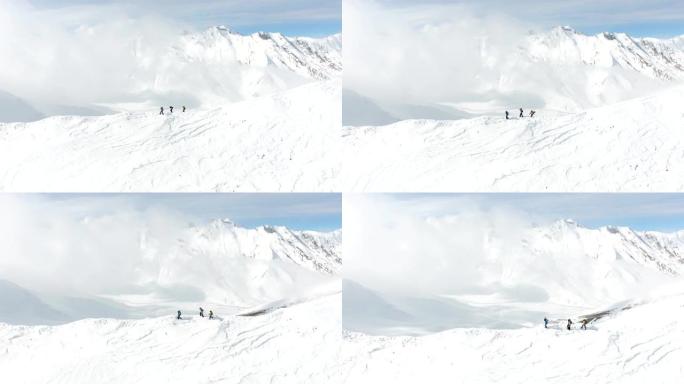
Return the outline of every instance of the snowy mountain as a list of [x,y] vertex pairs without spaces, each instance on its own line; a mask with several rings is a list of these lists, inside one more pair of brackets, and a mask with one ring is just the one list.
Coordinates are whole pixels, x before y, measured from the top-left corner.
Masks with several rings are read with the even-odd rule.
[[[684,276],[684,231],[672,233],[642,232],[623,227],[585,228],[570,220],[561,220],[548,225],[506,229],[486,229],[481,236],[470,240],[482,248],[469,252],[444,245],[422,245],[418,252],[444,253],[450,257],[467,259],[454,271],[448,268],[432,279],[436,281],[464,276],[465,285],[442,289],[438,292],[408,292],[380,286],[373,279],[344,281],[344,325],[346,329],[370,334],[387,335],[425,334],[452,328],[477,328],[514,329],[532,326],[545,316],[561,318],[599,311],[629,302],[637,302],[661,287],[681,281]],[[449,233],[448,219],[443,223],[433,223],[434,231]],[[428,235],[425,241],[432,244]]]
[[579,64],[601,68],[619,68],[637,72],[651,78],[665,80],[684,80],[684,36],[667,39],[645,38],[635,38],[623,33],[602,33],[592,36],[585,35],[568,26],[555,28],[550,31],[529,36],[525,45],[520,47],[520,54],[527,56],[534,62],[544,62],[553,65],[562,65]]
[[217,220],[206,225],[189,227],[176,234],[170,239],[166,233],[153,233],[146,229],[140,229],[139,244],[131,244],[132,260],[121,261],[116,272],[126,280],[119,286],[59,295],[50,292],[34,291],[32,287],[21,287],[10,283],[12,276],[5,276],[8,282],[0,285],[0,296],[8,306],[6,311],[0,311],[0,321],[17,324],[51,324],[91,317],[136,318],[146,316],[159,316],[179,307],[187,306],[212,305],[226,313],[234,313],[256,306],[280,304],[287,305],[339,291],[338,275],[341,268],[341,231],[326,233],[291,230],[287,228],[266,226],[250,229],[240,227],[227,220]]
[[596,262],[604,262],[623,261],[630,264],[636,264],[674,276],[684,276],[684,231],[669,233],[664,233],[652,231],[636,231],[626,227],[604,227],[597,229],[590,229],[582,227],[572,220],[564,220],[556,222],[548,227],[537,228],[526,243],[531,251],[541,257],[551,257],[556,256],[566,260],[571,257],[589,257]]
[[[544,329],[540,318],[534,327],[514,330],[470,329],[454,329],[424,336],[372,336],[346,331],[342,351],[342,369],[348,373],[347,380],[354,383],[376,383],[380,381],[400,383],[413,383],[426,380],[432,383],[466,382],[471,383],[504,383],[511,384],[535,382],[556,383],[640,383],[645,381],[664,384],[681,375],[681,360],[684,356],[684,330],[679,320],[684,313],[684,296],[680,291],[622,310],[615,310],[605,317],[590,323],[587,330],[579,330],[577,323],[571,332],[554,325],[552,329]],[[558,323],[564,325],[564,319],[558,319]]]
[[[88,319],[57,326],[14,326],[0,323],[0,369],[5,377],[16,383],[131,383],[135,382],[156,383],[180,382],[193,383],[340,383],[343,376],[339,369],[341,305],[339,293],[256,316],[231,316],[217,312],[221,319],[209,320],[195,315],[195,308],[182,308],[186,314],[181,321],[170,315],[162,317],[134,320]],[[34,369],[36,362],[40,362],[40,369]]]
[[623,33],[602,33],[592,36],[587,36],[569,27],[557,27],[549,31],[528,36],[518,45],[516,55],[509,60],[499,60],[495,70],[500,71],[498,82],[483,86],[486,92],[500,93],[502,99],[496,104],[497,110],[507,109],[504,100],[512,101],[509,96],[517,93],[526,95],[508,109],[515,108],[520,104],[528,107],[574,112],[587,108],[607,105],[632,98],[639,97],[677,82],[684,80],[684,36],[670,39],[635,38]]
[[339,191],[337,176],[341,167],[339,155],[340,87],[339,79],[308,84],[282,92],[229,104],[213,109],[190,110],[162,116],[156,111],[118,113],[113,115],[89,117],[64,116],[52,117],[32,123],[0,123],[0,191],[110,191],[114,192],[129,191],[249,191]]
[[[472,74],[465,85],[442,88],[408,104],[381,95],[372,97],[363,93],[361,89],[345,89],[344,98],[345,103],[344,124],[356,126],[382,125],[409,119],[449,120],[502,114],[505,110],[534,109],[545,113],[560,112],[579,113],[589,108],[599,107],[646,96],[680,84],[684,79],[684,35],[668,39],[636,38],[623,33],[605,33],[589,36],[568,27],[557,27],[550,30],[518,36],[513,35],[504,43],[486,34],[472,38],[473,50],[463,64],[463,72]],[[410,80],[403,86],[416,87]],[[453,64],[456,71],[459,64]]]
[[[9,82],[6,89],[0,89],[0,99],[12,102],[17,108],[0,108],[0,122],[35,121],[45,116],[106,114],[156,109],[162,106],[174,105],[178,108],[183,105],[193,108],[212,108],[231,103],[284,91],[309,83],[340,79],[342,70],[341,34],[322,38],[288,37],[281,34],[262,32],[244,35],[223,26],[216,26],[200,32],[185,32],[161,38],[158,33],[147,36],[131,36],[107,42],[113,46],[100,46],[98,40],[99,29],[84,26],[73,31],[75,40],[95,41],[97,49],[87,45],[84,52],[77,52],[83,59],[62,61],[40,60],[26,64],[35,66],[37,71],[48,73],[84,73],[84,79],[66,76],[62,78],[45,78],[51,87],[64,90],[58,99],[49,92],[42,93],[32,90],[30,81],[24,82],[20,80]],[[107,51],[118,52],[117,63],[110,63],[99,73],[88,60],[97,60]],[[99,86],[91,89],[92,85],[83,81],[89,77]]]
[[456,120],[408,120],[382,126],[344,127],[343,131],[344,165],[341,180],[345,190],[362,191],[449,191],[458,190],[481,191],[645,191],[684,190],[684,184],[679,176],[683,171],[684,155],[680,149],[684,143],[682,128],[684,121],[680,101],[684,99],[684,86],[675,86],[652,95],[575,113],[541,111],[531,119],[527,110],[523,119],[504,120],[503,115]]
[[[200,33],[182,35],[158,61],[152,60],[153,68],[143,53],[138,54],[141,77],[134,76],[133,81],[139,88],[138,92],[154,93],[159,95],[192,94],[203,104],[213,105],[222,101],[238,101],[246,98],[260,96],[292,88],[308,82],[329,80],[341,77],[342,67],[341,38],[340,34],[318,39],[301,37],[291,38],[278,33],[261,32],[248,35],[243,35],[223,26],[217,26]],[[154,69],[154,75],[147,77]]]

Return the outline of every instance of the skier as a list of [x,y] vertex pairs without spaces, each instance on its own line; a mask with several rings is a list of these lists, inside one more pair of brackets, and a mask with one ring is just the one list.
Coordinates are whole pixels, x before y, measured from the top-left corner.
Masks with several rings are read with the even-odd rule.
[[509,112],[507,111],[505,111],[506,120],[510,119],[509,118]]
[[567,328],[567,330],[571,330],[571,327],[573,323],[572,323],[571,319],[568,319]]
[[172,115],[173,111],[173,106],[169,106],[170,112]]
[[181,312],[179,309],[177,312],[177,320],[181,320]]
[[164,113],[164,108],[163,105],[160,109],[160,113],[158,114],[163,115]]
[[519,117],[522,118],[524,117],[523,109],[521,107],[520,109],[520,113]]
[[209,318],[210,320],[213,319],[213,312],[211,309],[209,312]]
[[548,328],[548,323],[549,321],[545,316],[544,320],[544,324],[545,328]]
[[530,117],[533,117],[536,112],[535,110],[531,110],[530,115]]
[[587,320],[585,319],[583,319],[581,323],[582,323],[581,329],[586,330]]
[[185,112],[186,111],[186,107],[184,106],[182,106],[182,112]]
[[199,309],[199,313],[200,317],[204,317],[204,310],[201,306]]

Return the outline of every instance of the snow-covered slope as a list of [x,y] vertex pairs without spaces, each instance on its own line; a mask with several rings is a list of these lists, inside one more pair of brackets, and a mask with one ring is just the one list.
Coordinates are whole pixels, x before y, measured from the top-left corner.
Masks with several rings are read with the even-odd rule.
[[[29,286],[21,287],[6,282],[0,285],[0,295],[7,307],[0,312],[0,321],[16,324],[53,324],[100,315],[122,318],[135,318],[143,316],[159,316],[179,307],[197,308],[202,305],[214,305],[226,313],[235,313],[257,306],[269,305],[276,302],[285,305],[340,291],[338,276],[341,268],[341,231],[326,233],[291,230],[287,228],[266,226],[253,229],[242,228],[227,220],[217,220],[205,225],[187,227],[176,232],[166,231],[160,233],[141,228],[137,244],[130,244],[126,251],[129,255],[121,258],[112,274],[117,274],[120,285],[101,288],[77,289],[61,294]],[[2,265],[12,266],[11,259],[22,257],[22,248],[10,248]],[[57,271],[78,262],[54,257],[52,268]],[[62,243],[60,248],[78,251],[89,245]],[[93,260],[93,266],[81,265],[84,270],[97,270],[98,260]],[[16,275],[31,276],[32,271],[18,270]],[[25,280],[12,281],[12,275],[6,275],[6,280],[19,285]],[[89,229],[87,221],[80,230],[86,233]]]
[[227,191],[330,191],[338,189],[337,178],[340,167],[339,151],[340,93],[339,79],[305,85],[283,92],[231,104],[215,109],[190,110],[184,114],[177,109],[173,115],[160,116],[157,111],[136,112],[97,117],[79,117],[69,116],[53,117],[32,123],[0,124],[0,190],[10,191]]
[[407,383],[423,382],[440,383],[466,382],[471,383],[504,383],[508,384],[537,382],[556,383],[668,383],[684,374],[681,361],[684,356],[684,331],[680,319],[684,314],[684,295],[677,294],[648,302],[623,311],[618,311],[589,325],[587,330],[544,329],[541,324],[531,328],[511,330],[469,329],[455,329],[421,337],[382,337],[346,332],[343,347],[342,369],[346,372],[346,383],[371,383],[384,382]]
[[343,135],[344,165],[341,179],[345,190],[360,191],[565,191],[684,191],[683,171],[684,115],[680,106],[684,96],[684,87],[679,86],[655,94],[579,113],[563,114],[542,110],[533,118],[506,120],[502,117],[482,117],[456,121],[408,120],[385,126],[345,127]]
[[[0,369],[4,378],[14,383],[130,383],[138,382],[155,383],[338,383],[342,378],[338,361],[340,350],[340,295],[332,295],[309,302],[280,309],[258,316],[225,316],[213,321],[193,315],[186,315],[182,321],[172,316],[135,320],[88,319],[58,326],[12,326],[0,323]],[[41,369],[35,369],[37,362]]]

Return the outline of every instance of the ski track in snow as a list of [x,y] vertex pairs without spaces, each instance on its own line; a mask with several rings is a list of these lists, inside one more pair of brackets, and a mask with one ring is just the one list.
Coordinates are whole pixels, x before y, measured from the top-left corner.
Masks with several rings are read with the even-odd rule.
[[[201,383],[336,383],[342,377],[337,365],[341,342],[341,296],[337,294],[252,317],[233,316],[211,321],[193,314],[188,319],[176,320],[173,316],[138,320],[89,319],[58,326],[13,326],[0,323],[0,372],[13,383],[165,383],[176,382]],[[38,362],[41,369],[33,369]]]
[[684,110],[680,107],[684,96],[684,87],[677,87],[652,96],[632,100],[573,114],[563,114],[541,111],[533,118],[506,120],[502,117],[482,117],[457,121],[407,120],[385,126],[343,127],[343,152],[344,164],[341,179],[345,190],[360,192],[419,191],[537,191],[589,192],[634,191],[684,191]]
[[31,123],[0,124],[0,190],[20,192],[81,191],[105,192],[138,191],[332,191],[337,189],[337,176],[341,167],[339,155],[340,87],[339,79],[309,84],[287,91],[227,105],[218,109],[177,112],[172,115],[159,116],[158,112],[122,113],[107,116],[91,117],[59,116]]
[[411,337],[370,336],[360,333],[345,332],[342,356],[346,382],[355,384],[384,382],[403,383],[429,382],[434,383],[596,383],[672,383],[684,375],[684,366],[680,363],[684,357],[684,333],[679,320],[684,313],[683,296],[674,297],[637,307],[591,324],[586,331],[536,328],[509,330],[475,329],[455,329],[427,336]]

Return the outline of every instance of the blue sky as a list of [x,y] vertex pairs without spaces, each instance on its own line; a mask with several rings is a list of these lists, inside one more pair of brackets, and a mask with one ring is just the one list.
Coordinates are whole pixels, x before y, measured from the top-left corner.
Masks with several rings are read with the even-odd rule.
[[81,217],[111,213],[124,210],[144,211],[150,209],[163,209],[180,213],[192,219],[196,224],[217,219],[228,218],[240,226],[252,228],[262,225],[283,225],[292,229],[328,231],[341,228],[341,195],[330,193],[321,194],[283,193],[272,194],[214,193],[183,193],[173,194],[141,193],[139,194],[58,194],[16,195],[39,208],[44,207],[47,213],[73,215]]
[[429,207],[427,214],[446,214],[460,210],[466,204],[471,204],[485,211],[493,207],[508,208],[520,211],[552,221],[563,219],[573,219],[584,227],[594,228],[605,226],[627,226],[633,229],[669,232],[684,229],[684,194],[555,194],[551,193],[533,194],[524,194],[492,193],[490,194],[427,194],[393,195],[399,199]]
[[188,24],[200,30],[215,25],[227,25],[242,33],[250,33],[258,31],[280,32],[289,35],[322,36],[341,32],[341,0],[174,0],[28,0],[31,5],[41,11],[50,12],[63,17],[100,17],[120,12],[132,17],[141,16],[158,16]]
[[424,0],[419,3],[408,0],[378,0],[377,2],[390,6],[401,6],[406,5],[422,7],[450,7],[456,18],[458,14],[458,7],[464,7],[482,16],[497,14],[503,14],[540,28],[548,28],[560,25],[569,25],[582,32],[589,34],[604,32],[625,32],[638,37],[669,37],[684,34],[684,1],[678,0],[567,0],[519,0],[515,1],[505,0]]

